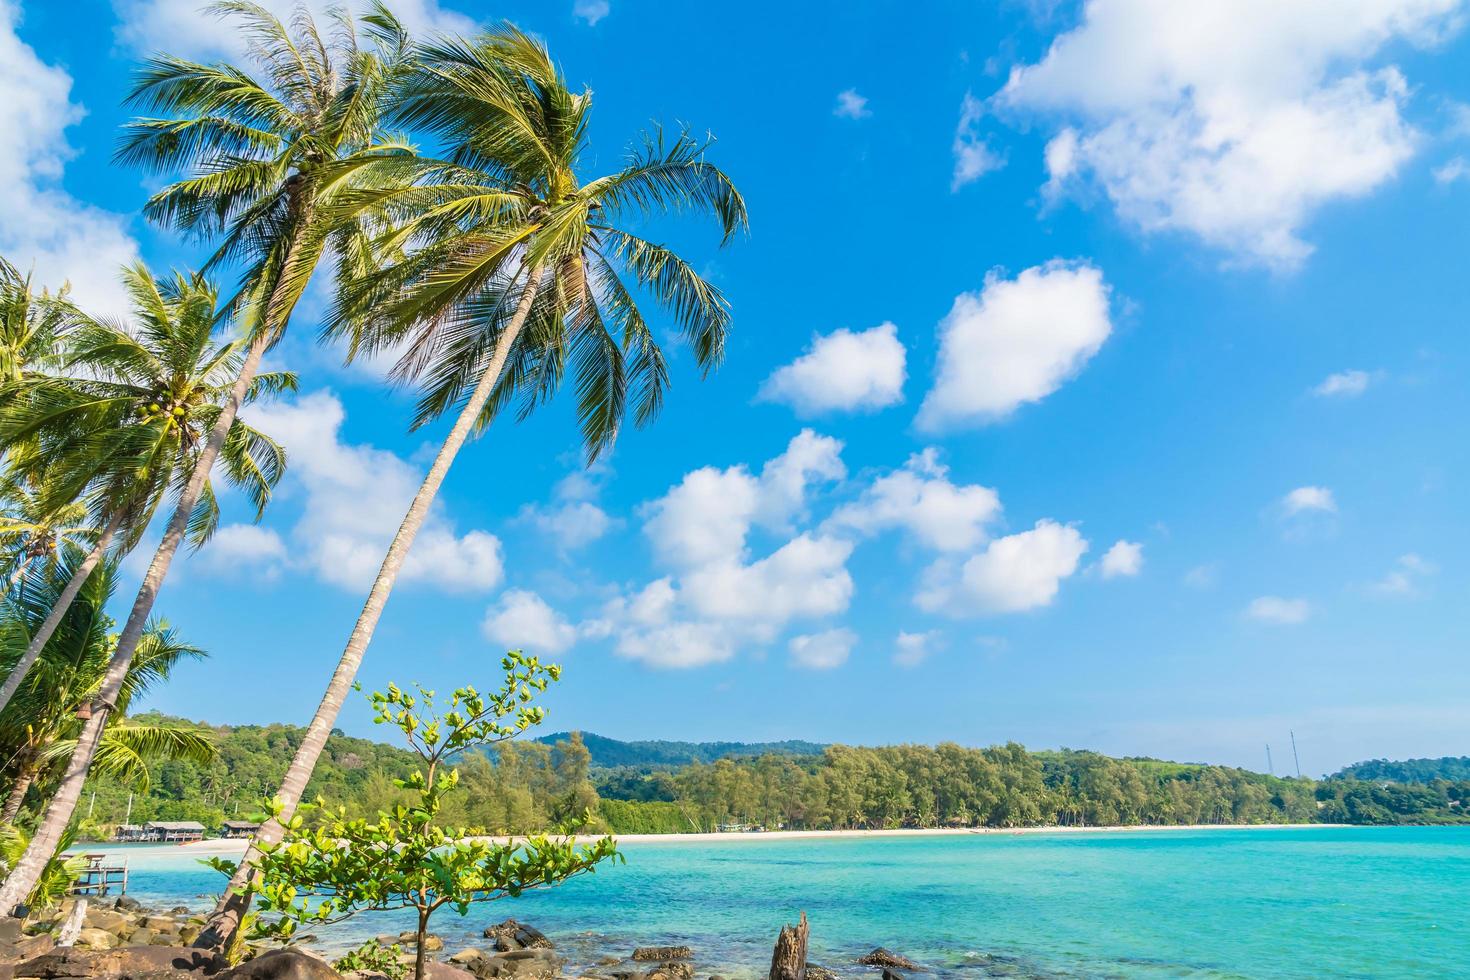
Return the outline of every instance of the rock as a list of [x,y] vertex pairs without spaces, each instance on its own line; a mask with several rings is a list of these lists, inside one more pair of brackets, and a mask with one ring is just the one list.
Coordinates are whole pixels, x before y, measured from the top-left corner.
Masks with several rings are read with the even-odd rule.
[[14,943],[0,945],[0,965],[17,964],[48,953],[54,948],[54,937],[47,932],[39,935],[23,936]]
[[[383,945],[391,945],[395,943],[411,947],[416,947],[418,938],[416,932],[405,931],[396,937],[388,937],[390,941],[383,943],[384,937],[378,936],[379,943]],[[435,934],[429,933],[424,936],[424,951],[431,952],[442,950],[444,946],[443,939]]]
[[857,960],[858,964],[885,967],[902,970],[922,970],[917,964],[898,954],[883,947],[879,947]]
[[188,906],[176,906],[169,910],[170,914],[177,916],[190,914],[191,910]]
[[805,973],[807,980],[840,980],[839,976],[833,971],[825,967],[819,965],[807,963],[805,969]]
[[904,976],[891,968],[884,967],[881,974],[882,980],[907,980]]
[[622,961],[620,957],[609,955],[604,955],[598,958],[598,965],[606,966],[620,964]]
[[650,971],[647,976],[647,980],[693,980],[693,968],[688,962],[674,962],[662,963]]
[[545,949],[523,949],[484,955],[467,965],[467,969],[482,980],[506,977],[524,978],[524,980],[547,980],[560,975],[562,960],[553,951]]
[[294,948],[274,949],[258,956],[223,974],[221,980],[339,980],[340,975],[321,959]]
[[119,938],[111,932],[103,929],[91,927],[84,927],[79,933],[77,945],[84,948],[99,950],[109,950],[121,944]]
[[181,928],[178,935],[179,944],[185,946],[192,945],[202,932],[202,925],[192,923]]
[[632,954],[632,959],[636,961],[658,961],[662,962],[685,959],[692,959],[694,954],[691,948],[687,946],[669,946],[665,947],[637,947]]
[[495,947],[498,952],[505,952],[521,949],[546,949],[553,948],[553,944],[544,934],[534,927],[521,923],[511,917],[501,922],[487,927],[483,933],[486,938],[496,939]]
[[467,948],[448,957],[447,962],[458,965],[471,963],[485,956],[484,952],[476,948]]
[[401,941],[397,935],[382,934],[375,937],[375,941],[382,946],[389,946],[397,944]]
[[138,946],[149,945],[156,935],[153,931],[145,927],[137,927],[126,937],[129,944]]
[[444,962],[428,961],[425,965],[425,980],[474,980],[473,974]]
[[121,980],[198,980],[202,976],[212,976],[227,967],[222,957],[199,950],[184,950],[156,947],[127,947],[103,951],[92,951],[75,948],[58,949],[18,964],[14,969],[14,978],[39,978],[43,980],[108,977]]
[[0,917],[0,944],[13,944],[19,942],[23,937],[24,920],[11,916]]
[[135,899],[125,895],[120,895],[114,903],[114,908],[121,911],[139,911],[141,908],[141,903]]
[[89,908],[85,914],[84,921],[87,927],[103,930],[116,935],[121,935],[126,927],[131,926],[131,921],[128,916],[120,912],[103,908]]
[[142,920],[142,925],[155,931],[177,931],[178,927],[178,923],[174,918],[164,915],[147,915]]

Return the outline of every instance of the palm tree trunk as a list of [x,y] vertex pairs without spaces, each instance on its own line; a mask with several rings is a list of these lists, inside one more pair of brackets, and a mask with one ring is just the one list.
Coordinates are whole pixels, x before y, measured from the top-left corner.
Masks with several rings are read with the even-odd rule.
[[23,654],[0,687],[0,712],[8,705],[64,617],[70,606],[102,558],[123,520],[125,508],[118,508],[94,546],[74,573]]
[[245,887],[252,877],[257,842],[278,842],[282,833],[281,820],[291,818],[338,716],[407,554],[453,461],[469,435],[500,378],[509,355],[527,319],[539,288],[542,270],[533,268],[512,320],[497,341],[492,358],[444,442],[391,543],[330,682],[275,797],[283,808],[279,817],[268,820],[257,832],[195,946],[219,950],[228,946],[252,900]]
[[27,759],[18,774],[0,814],[0,824],[13,824],[23,803],[27,792],[37,774],[37,768],[31,759]]
[[0,887],[0,916],[11,914],[31,892],[57,848],[80,799],[84,782],[101,740],[102,732],[132,664],[132,658],[173,558],[186,533],[189,520],[214,463],[250,387],[273,334],[262,328],[252,342],[229,397],[212,429],[148,569],[92,707],[92,716],[87,720],[57,788],[26,851]]

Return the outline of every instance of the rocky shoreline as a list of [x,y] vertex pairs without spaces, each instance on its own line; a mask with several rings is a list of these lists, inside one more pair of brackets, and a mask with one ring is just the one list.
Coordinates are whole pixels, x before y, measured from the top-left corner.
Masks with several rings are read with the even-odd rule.
[[[18,919],[0,920],[0,980],[200,980],[388,980],[383,973],[371,970],[338,969],[307,940],[287,948],[247,945],[245,961],[232,967],[219,956],[190,948],[203,927],[203,917],[182,906],[165,911],[147,909],[126,896],[79,910],[74,899],[62,903],[56,910],[23,925]],[[485,942],[446,953],[444,938],[432,933],[425,936],[425,952],[432,955],[425,972],[428,980],[727,980],[719,973],[699,967],[697,952],[688,946],[638,946],[625,953],[610,952],[573,970],[550,938],[531,925],[508,919],[483,928]],[[925,970],[922,966],[881,947],[854,961],[845,976],[903,980],[903,973]],[[376,936],[377,948],[406,965],[411,978],[417,939],[413,932]],[[827,967],[806,963],[804,980],[844,980],[844,975]],[[69,933],[70,945],[58,938]]]

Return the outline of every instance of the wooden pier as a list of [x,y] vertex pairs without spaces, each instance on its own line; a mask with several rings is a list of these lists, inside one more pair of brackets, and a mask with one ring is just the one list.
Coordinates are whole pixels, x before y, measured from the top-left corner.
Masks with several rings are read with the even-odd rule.
[[86,867],[81,870],[71,889],[72,894],[102,897],[111,894],[125,894],[128,882],[128,868],[126,858],[118,865],[107,865],[103,863],[107,858],[107,854],[89,853],[83,855],[87,862]]

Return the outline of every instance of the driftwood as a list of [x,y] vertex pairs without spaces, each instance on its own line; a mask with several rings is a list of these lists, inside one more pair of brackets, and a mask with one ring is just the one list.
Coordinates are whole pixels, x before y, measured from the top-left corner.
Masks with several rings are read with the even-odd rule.
[[809,933],[808,919],[803,910],[796,926],[787,925],[782,928],[774,948],[769,980],[806,980],[806,961]]
[[72,947],[78,939],[84,924],[88,903],[87,899],[77,899],[60,928],[56,940],[56,946],[61,947]]

